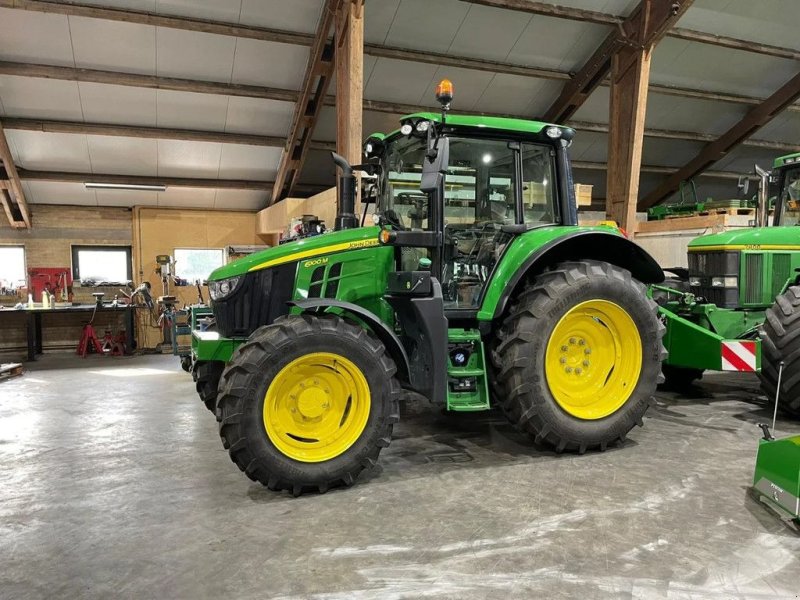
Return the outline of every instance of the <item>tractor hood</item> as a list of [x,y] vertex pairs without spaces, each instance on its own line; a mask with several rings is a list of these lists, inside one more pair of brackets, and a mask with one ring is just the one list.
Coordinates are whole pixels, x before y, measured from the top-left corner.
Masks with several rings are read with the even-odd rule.
[[217,281],[278,265],[333,253],[379,245],[378,236],[380,227],[374,226],[335,231],[290,242],[261,251],[228,264],[213,271],[209,277],[208,281]]
[[750,228],[713,234],[700,237],[691,241],[688,246],[689,252],[708,251],[768,250],[800,250],[800,227],[794,226],[790,227],[780,227]]

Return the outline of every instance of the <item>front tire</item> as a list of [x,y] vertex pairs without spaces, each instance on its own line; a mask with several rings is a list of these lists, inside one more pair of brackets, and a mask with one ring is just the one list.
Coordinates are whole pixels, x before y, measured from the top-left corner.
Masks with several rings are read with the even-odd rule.
[[333,487],[351,485],[362,471],[375,465],[381,450],[389,445],[394,424],[399,420],[398,402],[401,388],[395,377],[396,366],[386,353],[384,346],[365,329],[335,316],[302,314],[283,317],[271,325],[260,328],[235,353],[222,376],[217,406],[220,436],[233,461],[249,478],[275,490],[287,489],[298,495],[308,490],[324,492]]
[[501,395],[501,408],[513,425],[533,436],[537,443],[553,447],[559,452],[567,450],[582,453],[589,449],[605,449],[609,443],[622,441],[634,426],[643,424],[642,418],[649,405],[660,376],[661,362],[667,354],[661,342],[665,329],[657,317],[658,305],[647,297],[645,288],[626,270],[607,263],[587,261],[561,263],[551,271],[541,274],[521,291],[502,324],[492,354]]
[[800,286],[792,286],[783,294],[777,297],[775,303],[766,312],[766,318],[761,330],[762,348],[762,369],[760,375],[762,388],[770,402],[774,402],[777,393],[779,368],[781,361],[785,362],[781,378],[779,407],[785,412],[795,417],[800,417]]
[[214,361],[198,364],[195,371],[195,376],[196,390],[201,400],[207,409],[215,414],[218,390],[220,379],[225,366],[224,362]]

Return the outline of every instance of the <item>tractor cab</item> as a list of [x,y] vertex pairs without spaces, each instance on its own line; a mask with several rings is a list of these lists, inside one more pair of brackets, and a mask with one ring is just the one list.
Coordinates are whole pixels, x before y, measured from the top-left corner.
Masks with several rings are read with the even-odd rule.
[[431,270],[440,281],[446,310],[474,312],[480,305],[492,272],[514,236],[538,228],[576,224],[577,218],[566,150],[574,135],[573,129],[531,121],[454,115],[449,117],[445,108],[441,113],[416,113],[403,118],[400,129],[386,136],[372,135],[364,146],[366,159],[376,166],[379,174],[373,193],[376,223],[390,231],[385,240],[403,247],[398,267],[402,271]]

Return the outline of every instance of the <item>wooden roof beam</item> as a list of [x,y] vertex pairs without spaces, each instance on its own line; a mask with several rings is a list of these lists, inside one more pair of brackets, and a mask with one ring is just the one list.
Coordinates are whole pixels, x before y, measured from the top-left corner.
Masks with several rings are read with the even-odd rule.
[[291,195],[298,181],[309,147],[312,135],[321,111],[334,69],[334,45],[328,38],[334,25],[335,15],[341,0],[326,0],[318,23],[314,43],[311,48],[299,97],[296,103],[288,138],[281,158],[269,204],[271,204]]
[[[573,115],[610,72],[613,59],[623,50],[632,46],[645,49],[651,49],[678,20],[692,4],[693,0],[641,0],[630,16],[612,30],[584,65],[564,87],[561,94],[545,113],[544,120],[559,123],[565,121]],[[628,65],[619,65],[620,72],[625,72]]]
[[[273,147],[284,147],[285,137],[263,135],[169,128],[78,122],[69,121],[6,117],[0,118],[0,122],[6,130],[21,130],[54,133],[80,134],[119,137],[189,141]],[[335,142],[311,141],[310,148],[318,150],[335,150]]]
[[800,96],[800,72],[761,104],[748,112],[743,118],[720,137],[706,145],[696,157],[672,174],[654,190],[639,202],[639,209],[645,209],[664,201],[679,189],[681,181],[689,180],[702,173],[709,167],[718,161],[739,144],[772,120]]
[[2,124],[0,124],[0,157],[7,176],[8,185],[2,196],[3,207],[9,220],[10,225],[15,228],[31,228],[30,215],[18,171],[14,163],[12,155]]

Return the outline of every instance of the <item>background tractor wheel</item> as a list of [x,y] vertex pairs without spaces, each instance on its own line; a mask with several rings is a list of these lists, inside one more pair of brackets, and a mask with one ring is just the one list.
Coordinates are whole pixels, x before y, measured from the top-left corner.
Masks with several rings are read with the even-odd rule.
[[260,328],[235,353],[222,376],[217,407],[220,436],[234,463],[250,478],[274,490],[287,489],[298,495],[307,490],[324,492],[333,487],[352,484],[360,472],[375,465],[380,451],[390,443],[393,426],[399,419],[398,401],[401,389],[395,375],[396,367],[382,344],[365,329],[333,315],[304,315],[281,317],[274,324]]
[[609,443],[623,441],[634,425],[641,425],[660,376],[661,362],[667,354],[661,342],[665,329],[657,317],[657,304],[647,297],[645,287],[633,279],[628,271],[607,263],[588,261],[560,263],[553,270],[540,275],[520,292],[502,324],[492,353],[503,411],[512,423],[535,438],[536,442],[552,446],[559,452],[567,450],[581,452],[594,448],[605,449]]
[[222,362],[215,361],[203,363],[197,366],[195,373],[196,390],[201,400],[209,411],[215,414],[219,382],[225,366]]
[[785,293],[777,297],[775,303],[766,312],[766,318],[761,332],[762,344],[762,369],[760,373],[762,388],[769,400],[773,403],[776,395],[780,361],[785,362],[782,376],[779,405],[782,410],[796,417],[800,417],[800,286],[789,287]]
[[684,391],[691,387],[694,382],[702,378],[704,371],[703,369],[687,368],[664,364],[662,367],[662,371],[665,378],[665,387],[677,391]]

